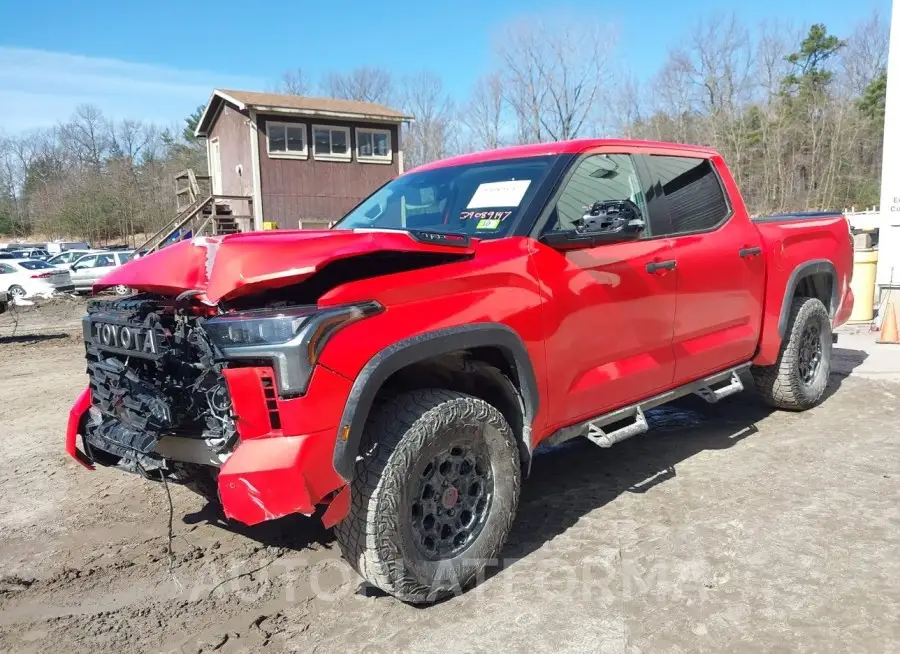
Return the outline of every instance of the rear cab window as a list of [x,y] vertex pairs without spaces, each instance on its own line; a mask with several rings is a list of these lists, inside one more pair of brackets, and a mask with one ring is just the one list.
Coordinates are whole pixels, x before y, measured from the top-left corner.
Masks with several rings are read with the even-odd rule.
[[673,235],[694,233],[712,230],[725,223],[730,216],[731,210],[720,179],[710,160],[704,158],[652,155],[644,158],[648,164],[651,175],[662,192],[664,202],[656,204],[660,209],[667,212],[670,225],[668,233]]

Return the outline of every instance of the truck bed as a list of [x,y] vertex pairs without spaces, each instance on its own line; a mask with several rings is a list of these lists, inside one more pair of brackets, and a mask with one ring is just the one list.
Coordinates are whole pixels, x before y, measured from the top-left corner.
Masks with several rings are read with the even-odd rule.
[[759,352],[753,363],[769,365],[776,361],[784,328],[785,302],[789,302],[798,278],[803,273],[830,272],[836,281],[828,290],[832,298],[830,309],[833,325],[838,326],[848,319],[854,303],[849,287],[853,263],[852,237],[847,219],[839,212],[797,212],[754,218],[753,222],[759,231],[763,241],[763,251],[767,261],[766,304]]

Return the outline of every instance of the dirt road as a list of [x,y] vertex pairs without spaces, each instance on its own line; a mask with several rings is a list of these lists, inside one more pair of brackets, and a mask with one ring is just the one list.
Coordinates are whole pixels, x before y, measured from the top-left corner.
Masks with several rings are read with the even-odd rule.
[[[251,651],[402,651],[437,652],[510,650],[620,652],[824,651],[869,652],[900,651],[900,423],[900,384],[833,376],[830,397],[821,407],[804,414],[769,413],[747,395],[711,407],[692,401],[652,415],[656,430],[606,451],[581,442],[541,453],[535,461],[509,545],[489,578],[467,594],[424,609],[356,592],[359,581],[341,561],[331,535],[313,520],[298,517],[252,529],[224,523],[215,509],[183,487],[170,487],[174,513],[173,559],[167,557],[168,502],[165,487],[113,470],[84,471],[62,451],[68,406],[85,382],[81,344],[77,338],[44,333],[39,340],[0,338],[0,652]],[[848,369],[862,356],[843,352]]]

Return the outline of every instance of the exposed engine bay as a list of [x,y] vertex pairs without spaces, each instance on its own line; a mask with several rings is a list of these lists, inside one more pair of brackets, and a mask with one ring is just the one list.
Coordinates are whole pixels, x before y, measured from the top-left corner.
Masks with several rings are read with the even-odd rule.
[[185,462],[215,466],[223,461],[237,439],[231,401],[222,371],[225,365],[201,326],[204,318],[176,306],[175,299],[149,295],[136,295],[118,300],[92,302],[83,321],[92,404],[84,429],[84,442],[89,455],[95,462],[105,465],[118,465],[145,475],[156,469],[155,479],[162,473],[174,473],[175,479],[186,470]]

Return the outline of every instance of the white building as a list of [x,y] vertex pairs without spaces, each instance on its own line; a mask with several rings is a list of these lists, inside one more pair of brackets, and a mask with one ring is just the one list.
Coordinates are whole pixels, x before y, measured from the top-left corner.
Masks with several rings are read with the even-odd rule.
[[886,113],[884,131],[883,156],[883,165],[880,200],[881,214],[879,229],[879,256],[876,282],[883,298],[883,291],[889,287],[900,289],[900,0],[895,0],[892,7],[886,99]]

